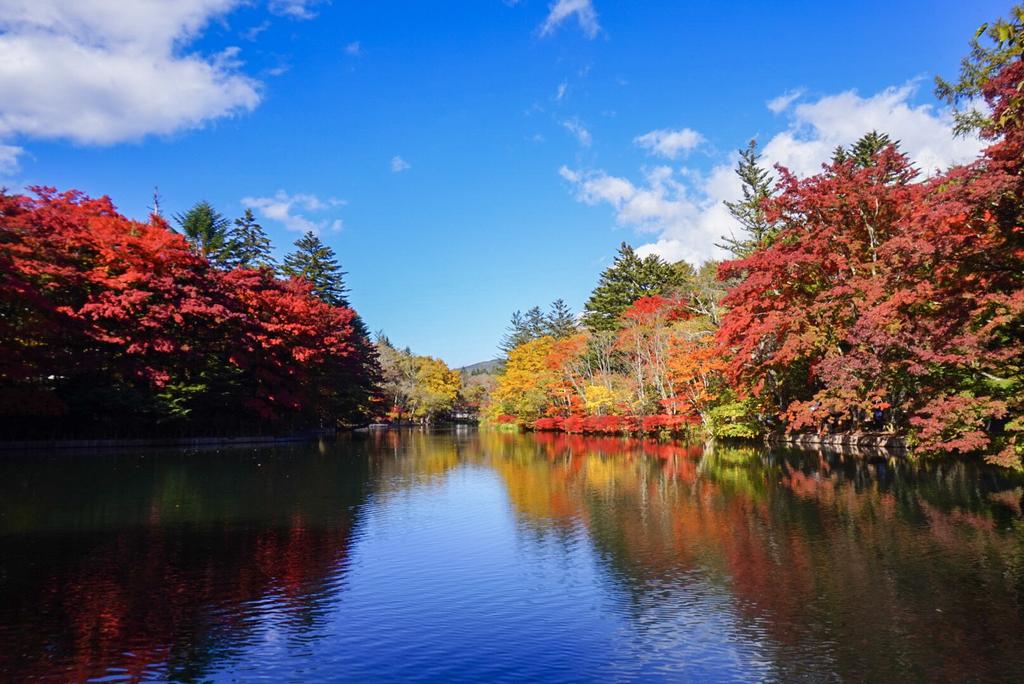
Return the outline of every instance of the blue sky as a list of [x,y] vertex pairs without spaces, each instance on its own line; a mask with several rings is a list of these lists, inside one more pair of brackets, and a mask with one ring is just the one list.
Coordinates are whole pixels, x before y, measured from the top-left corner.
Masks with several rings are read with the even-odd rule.
[[0,0],[0,182],[12,189],[39,184],[109,195],[128,216],[145,218],[155,184],[168,215],[205,198],[232,218],[252,206],[282,254],[305,227],[313,227],[336,250],[347,273],[353,303],[373,330],[383,329],[394,341],[459,366],[492,357],[511,312],[562,297],[578,310],[621,240],[670,259],[715,257],[714,238],[731,228],[720,204],[738,191],[731,172],[735,149],[756,136],[769,159],[811,173],[832,148],[874,128],[894,133],[923,171],[973,157],[980,143],[951,137],[948,114],[931,94],[935,74],[953,75],[978,24],[1007,13],[1007,2],[615,2],[604,0],[468,0],[462,2],[163,0]]

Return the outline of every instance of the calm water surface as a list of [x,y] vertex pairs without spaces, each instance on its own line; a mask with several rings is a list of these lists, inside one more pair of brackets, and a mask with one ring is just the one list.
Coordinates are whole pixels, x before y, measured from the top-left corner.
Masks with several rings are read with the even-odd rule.
[[1020,681],[1024,667],[1024,530],[1022,481],[968,463],[921,465],[720,446],[713,449],[607,439],[466,432],[435,434],[379,433],[281,449],[162,453],[0,455],[0,678],[4,681],[518,681]]

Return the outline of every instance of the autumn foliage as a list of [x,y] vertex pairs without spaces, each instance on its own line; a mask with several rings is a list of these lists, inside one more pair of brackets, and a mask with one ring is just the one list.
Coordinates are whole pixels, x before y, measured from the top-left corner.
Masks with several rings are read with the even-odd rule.
[[367,407],[375,380],[375,357],[354,326],[355,314],[350,308],[331,305],[312,295],[305,281],[277,278],[270,269],[222,269],[212,264],[157,216],[145,224],[122,217],[107,198],[93,199],[79,193],[37,188],[34,196],[2,194],[0,198],[0,424],[6,435],[45,436],[100,434],[209,433],[325,427],[357,419]]
[[989,452],[994,460],[1009,464],[1019,462],[1024,374],[1024,234],[1022,164],[1024,153],[1019,92],[1024,76],[1019,58],[1006,64],[982,91],[997,122],[981,132],[991,143],[977,161],[922,180],[904,155],[890,144],[862,168],[850,160],[834,161],[819,175],[801,181],[783,171],[780,194],[766,203],[766,213],[783,226],[775,244],[742,260],[722,264],[721,277],[740,280],[722,303],[729,309],[718,335],[730,383],[777,412],[789,430],[857,430],[871,427],[908,432],[916,445],[924,451]]
[[[616,316],[612,332],[592,326],[570,356],[553,356],[554,340],[535,340],[511,351],[507,372],[495,395],[496,403],[536,429],[575,432],[652,432],[657,418],[686,417],[716,436],[754,436],[771,432],[870,433],[902,434],[918,452],[985,453],[993,462],[1020,467],[1024,448],[1024,125],[1024,11],[1016,10],[1014,23],[1001,22],[988,30],[994,47],[976,47],[957,85],[939,85],[952,100],[982,98],[990,113],[962,115],[960,121],[980,123],[979,134],[989,144],[976,161],[925,177],[887,137],[872,132],[848,150],[840,149],[819,174],[801,179],[781,167],[773,189],[758,185],[733,214],[757,228],[757,240],[731,241],[739,258],[722,263],[717,270],[724,297],[709,296],[690,266],[658,295],[640,297]],[[754,167],[757,157],[752,145],[740,174],[761,184],[768,175]]]

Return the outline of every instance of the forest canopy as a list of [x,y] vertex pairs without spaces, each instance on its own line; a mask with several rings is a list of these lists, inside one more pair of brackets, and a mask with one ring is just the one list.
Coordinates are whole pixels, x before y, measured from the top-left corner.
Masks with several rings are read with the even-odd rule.
[[379,372],[376,354],[355,311],[343,300],[344,284],[330,254],[307,248],[308,235],[285,261],[303,272],[278,274],[269,255],[269,241],[249,212],[233,225],[203,201],[178,218],[180,234],[155,213],[146,224],[124,218],[107,198],[92,199],[78,192],[35,187],[33,196],[0,194],[0,334],[4,351],[0,364],[0,429],[7,436],[218,434],[291,431],[364,422],[373,412]]

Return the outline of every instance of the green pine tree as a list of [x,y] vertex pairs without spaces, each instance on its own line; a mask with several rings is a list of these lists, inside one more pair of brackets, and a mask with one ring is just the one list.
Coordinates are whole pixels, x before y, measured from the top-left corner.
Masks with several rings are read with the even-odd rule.
[[214,209],[208,201],[200,201],[187,211],[183,213],[176,214],[174,218],[179,225],[182,233],[197,251],[212,262],[223,265],[227,258],[227,250],[228,234],[230,225],[228,219]]
[[[323,243],[315,233],[308,231],[294,243],[296,250],[285,256],[279,271],[284,276],[301,278],[309,282],[315,295],[331,305],[351,308],[347,295],[349,291],[344,281],[346,273],[342,271],[333,249]],[[372,346],[369,330],[361,316],[356,312],[352,324],[358,340],[358,345],[365,350],[370,350]]]
[[547,319],[539,306],[534,306],[525,313],[526,324],[530,339],[538,339],[548,333]]
[[838,145],[833,151],[831,162],[835,165],[845,164],[850,158],[848,152],[842,145]]
[[899,141],[893,141],[887,134],[871,131],[863,136],[852,145],[848,152],[848,158],[859,168],[865,168],[875,165],[875,156],[885,148],[891,145],[899,146]]
[[559,299],[553,302],[547,314],[543,313],[539,306],[535,306],[524,313],[517,310],[512,315],[509,327],[501,342],[498,346],[506,355],[520,345],[547,335],[557,338],[567,337],[576,332],[578,328],[575,317],[566,303]]
[[668,294],[683,285],[684,281],[680,271],[653,254],[641,259],[628,244],[623,242],[613,264],[602,273],[598,284],[585,305],[584,323],[594,331],[616,330],[621,313],[639,298],[647,296]]
[[280,269],[282,275],[304,279],[311,285],[314,293],[324,301],[332,305],[348,307],[347,288],[344,282],[345,275],[338,263],[333,249],[323,243],[315,233],[309,231],[293,243],[296,249],[285,257]]
[[521,311],[517,310],[512,314],[509,326],[499,345],[499,349],[507,356],[511,351],[520,345],[534,339],[527,319]]
[[[843,173],[852,172],[875,167],[878,163],[878,155],[885,149],[891,146],[899,152],[900,140],[893,141],[890,136],[873,130],[864,135],[847,148],[840,147],[833,153],[832,162],[836,171]],[[890,173],[881,180],[886,183],[896,180],[899,175]],[[844,165],[847,170],[841,171]]]
[[562,338],[572,336],[577,330],[577,324],[576,319],[569,306],[561,299],[557,299],[552,303],[546,318],[546,323],[547,333],[556,338]]
[[768,170],[760,165],[760,157],[755,140],[751,140],[746,149],[740,151],[740,158],[736,172],[742,182],[743,199],[735,202],[725,201],[726,207],[743,229],[744,237],[738,238],[734,236],[723,237],[723,244],[717,245],[730,252],[737,258],[743,259],[758,250],[771,244],[777,232],[777,228],[764,217],[763,202],[771,196],[773,180]]
[[243,216],[235,220],[234,225],[229,234],[226,247],[227,257],[227,262],[231,267],[250,268],[276,268],[271,251],[271,242],[263,228],[256,220],[251,209],[246,209]]

